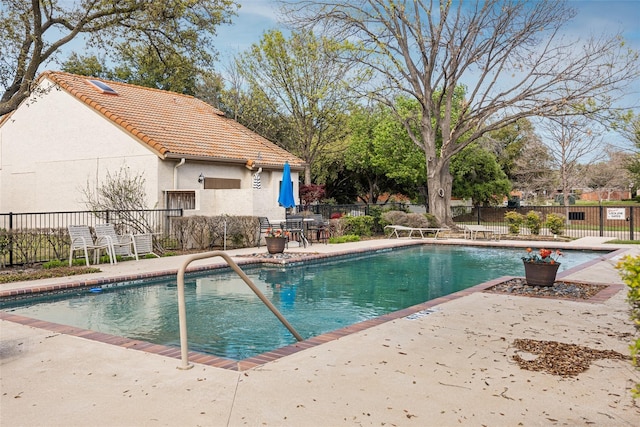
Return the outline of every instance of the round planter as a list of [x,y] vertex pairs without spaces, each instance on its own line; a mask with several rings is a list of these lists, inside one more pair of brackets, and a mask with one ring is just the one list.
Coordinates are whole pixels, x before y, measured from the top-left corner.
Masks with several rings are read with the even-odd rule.
[[524,262],[525,274],[525,278],[528,285],[535,286],[551,286],[554,284],[556,276],[560,263],[536,263]]
[[286,239],[281,237],[266,237],[265,239],[268,252],[271,254],[283,253],[285,248]]

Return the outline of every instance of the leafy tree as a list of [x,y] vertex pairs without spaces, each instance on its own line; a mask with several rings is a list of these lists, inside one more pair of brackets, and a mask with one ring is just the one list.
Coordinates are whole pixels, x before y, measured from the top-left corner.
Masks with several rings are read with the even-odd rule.
[[165,0],[77,1],[54,0],[44,1],[7,0],[0,7],[0,86],[2,90],[0,101],[0,116],[13,111],[23,100],[27,99],[33,89],[36,75],[41,66],[54,59],[62,46],[79,37],[84,37],[89,47],[100,48],[108,53],[113,46],[123,43],[134,47],[140,44],[153,47],[159,53],[177,54],[193,58],[196,64],[202,65],[211,62],[214,50],[214,36],[217,25],[229,22],[230,16],[234,14],[237,6],[232,0]]
[[101,60],[95,55],[91,55],[85,56],[72,52],[65,62],[63,62],[61,69],[66,72],[80,75],[101,78],[112,80],[114,78],[113,73],[104,63],[105,62]]
[[[370,0],[352,1],[316,0],[292,0],[286,3],[291,21],[301,27],[323,28],[335,38],[351,40],[358,47],[356,60],[375,74],[362,89],[363,95],[371,96],[393,109],[402,121],[411,139],[425,154],[430,212],[441,222],[453,223],[449,207],[453,180],[449,168],[454,155],[489,132],[495,131],[527,117],[568,115],[563,105],[581,105],[589,113],[605,113],[620,90],[640,74],[637,53],[626,48],[618,35],[583,41],[563,40],[561,29],[576,13],[562,1],[530,2],[522,0],[478,0],[472,4],[467,1],[454,2],[442,0],[434,7],[433,2],[403,0],[391,1]],[[414,117],[404,117],[395,108],[395,100],[399,93],[417,100],[421,113]],[[463,83],[471,84],[458,114],[454,101],[456,89]]]
[[[419,182],[424,182],[424,161],[423,154],[411,141],[402,125],[387,107],[379,105],[375,107],[354,107],[349,120],[349,131],[348,146],[344,153],[345,164],[347,169],[353,172],[357,179],[354,184],[359,190],[360,197],[370,203],[375,203],[382,192],[400,192],[409,196],[415,196]],[[400,108],[412,109],[411,103],[401,99],[397,102],[404,102],[405,106]]]
[[482,146],[495,154],[497,160],[505,174],[512,180],[515,178],[514,173],[518,159],[522,156],[528,141],[539,138],[535,134],[533,124],[527,119],[521,119],[496,131],[487,133],[481,141]]
[[351,65],[338,60],[338,54],[347,48],[347,43],[339,43],[327,38],[318,38],[311,31],[295,32],[287,40],[279,30],[273,30],[265,33],[259,43],[237,58],[237,70],[250,86],[250,92],[265,102],[260,106],[280,116],[283,122],[288,123],[288,142],[282,145],[302,158],[307,165],[305,171],[305,184],[311,184],[311,168],[318,157],[322,155],[330,144],[344,136],[345,114],[348,100],[344,82],[350,73]]
[[502,201],[504,196],[508,196],[512,184],[501,168],[494,155],[476,144],[472,144],[464,148],[460,153],[453,157],[450,170],[453,175],[453,195],[462,198],[472,198],[474,205],[495,205]]

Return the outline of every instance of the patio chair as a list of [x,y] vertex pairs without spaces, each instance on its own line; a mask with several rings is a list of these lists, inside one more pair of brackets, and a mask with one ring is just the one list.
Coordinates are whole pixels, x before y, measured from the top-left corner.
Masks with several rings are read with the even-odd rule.
[[110,263],[114,263],[114,257],[108,242],[95,242],[88,226],[84,225],[69,225],[68,229],[71,241],[70,245],[69,266],[72,266],[74,252],[79,251],[83,251],[87,267],[90,265],[88,254],[89,250],[94,252],[94,264],[97,264],[100,256],[100,251],[103,250],[109,255]]
[[263,235],[267,232],[267,230],[271,229],[272,227],[268,218],[266,217],[259,217],[259,228],[258,243],[258,247],[260,247],[261,240]]
[[293,240],[298,242],[305,247],[309,244],[308,240],[304,233],[304,221],[301,219],[288,219],[283,223],[281,224],[281,228],[288,234],[287,239],[287,249],[289,241]]
[[307,230],[312,241],[314,237],[317,242],[322,242],[326,244],[328,241],[330,232],[329,225],[323,218],[321,214],[314,214],[310,217],[314,220],[308,227]]
[[118,235],[113,224],[108,223],[106,224],[99,224],[95,226],[95,229],[97,238],[96,243],[99,244],[108,244],[114,263],[117,263],[117,256],[133,257],[137,260],[139,259],[135,240],[133,234],[126,234]]

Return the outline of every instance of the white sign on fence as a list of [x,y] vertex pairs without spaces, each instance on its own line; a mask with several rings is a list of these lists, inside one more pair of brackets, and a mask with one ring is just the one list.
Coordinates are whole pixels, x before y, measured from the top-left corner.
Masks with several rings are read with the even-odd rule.
[[624,208],[607,208],[607,219],[610,220],[624,220],[626,219],[625,215],[626,209]]

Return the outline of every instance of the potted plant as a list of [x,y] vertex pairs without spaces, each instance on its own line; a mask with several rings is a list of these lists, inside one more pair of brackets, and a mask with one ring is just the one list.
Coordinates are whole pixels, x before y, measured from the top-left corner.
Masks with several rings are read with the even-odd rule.
[[265,231],[265,239],[268,252],[271,254],[283,253],[285,248],[288,233],[280,229],[275,229],[271,227]]
[[557,260],[563,253],[559,250],[540,249],[538,252],[534,252],[532,248],[527,248],[527,255],[522,258],[525,270],[525,278],[528,285],[537,286],[551,286],[554,284],[557,272],[560,264]]

